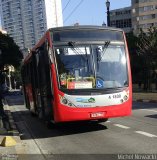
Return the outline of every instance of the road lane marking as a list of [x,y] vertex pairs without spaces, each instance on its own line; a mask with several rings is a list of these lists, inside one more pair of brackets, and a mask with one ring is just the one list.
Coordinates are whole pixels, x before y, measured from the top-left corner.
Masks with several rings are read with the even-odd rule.
[[151,138],[156,137],[157,137],[157,136],[146,132],[140,131],[135,131],[136,133],[144,135],[148,137],[153,137]]
[[141,110],[154,112],[157,112],[157,110],[144,109],[139,109]]
[[113,125],[124,129],[129,129],[130,127],[118,124],[115,124]]

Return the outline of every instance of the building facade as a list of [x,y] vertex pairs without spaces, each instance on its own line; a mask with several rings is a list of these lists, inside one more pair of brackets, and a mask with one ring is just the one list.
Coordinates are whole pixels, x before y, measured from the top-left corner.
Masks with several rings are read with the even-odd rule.
[[113,27],[119,28],[123,29],[126,33],[131,31],[132,29],[132,22],[131,17],[132,19],[131,12],[131,7],[126,7],[124,8],[113,10],[110,11],[110,26]]
[[0,0],[0,6],[1,20],[2,28],[6,30],[7,32],[14,40],[21,49],[32,48],[43,35],[47,29],[54,27],[62,26],[63,24],[62,13],[62,9],[61,0]]
[[135,34],[139,34],[140,28],[145,32],[147,32],[149,27],[153,26],[157,27],[157,0],[132,0],[132,18],[133,30]]

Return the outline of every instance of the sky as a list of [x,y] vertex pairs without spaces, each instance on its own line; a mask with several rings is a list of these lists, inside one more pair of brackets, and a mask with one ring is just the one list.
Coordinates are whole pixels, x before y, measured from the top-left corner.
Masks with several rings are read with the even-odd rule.
[[[65,26],[70,25],[75,25],[73,24],[78,23],[81,25],[102,25],[103,22],[107,23],[106,20],[106,15],[107,17],[106,10],[106,0],[62,0],[63,18],[64,24]],[[126,7],[131,6],[131,0],[109,0],[110,2],[110,10]],[[0,25],[1,27],[1,22]]]
[[[81,25],[102,25],[103,22],[107,23],[106,16],[107,16],[106,9],[106,0],[62,0],[63,18],[64,24],[65,26],[70,25],[74,25],[72,24],[78,23]],[[110,10],[118,9],[121,8],[131,6],[131,0],[109,0],[110,2]],[[76,6],[79,5],[79,7]]]

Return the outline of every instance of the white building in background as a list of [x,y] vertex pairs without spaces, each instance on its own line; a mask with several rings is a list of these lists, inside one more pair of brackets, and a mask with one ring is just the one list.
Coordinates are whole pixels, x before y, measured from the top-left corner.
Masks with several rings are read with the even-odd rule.
[[120,28],[122,29],[127,33],[131,31],[132,31],[132,18],[131,11],[131,7],[124,7],[126,8],[122,8],[113,10],[110,11],[110,26],[113,27]]
[[157,0],[131,0],[132,4],[132,19],[133,29],[135,34],[139,34],[140,33],[140,29],[141,29],[145,32],[148,32],[148,29],[151,27],[157,27]]
[[62,9],[62,7],[61,0],[0,0],[0,6],[1,22],[2,28],[6,30],[7,32],[14,40],[21,49],[32,48],[43,35],[47,29],[55,27],[63,26]]

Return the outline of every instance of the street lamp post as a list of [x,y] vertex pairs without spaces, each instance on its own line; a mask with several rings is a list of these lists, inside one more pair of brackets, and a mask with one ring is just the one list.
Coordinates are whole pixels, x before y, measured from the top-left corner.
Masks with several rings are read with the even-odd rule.
[[11,66],[9,66],[9,72],[8,76],[9,80],[9,90],[12,90],[11,79]]
[[7,68],[9,68],[9,72],[8,76],[9,80],[9,90],[12,90],[12,82],[11,84],[12,78],[12,73],[15,71],[13,66],[11,65]]
[[110,26],[110,4],[109,0],[106,1],[107,14],[107,26]]

